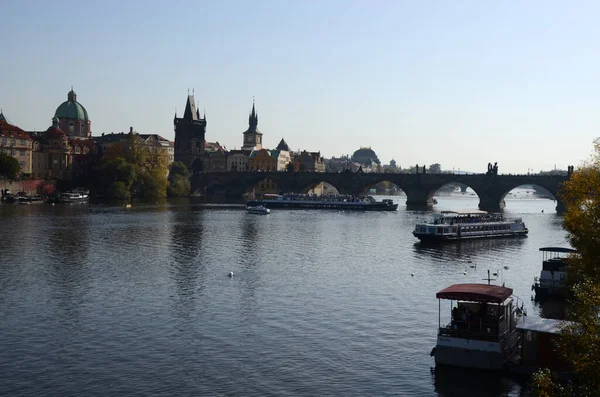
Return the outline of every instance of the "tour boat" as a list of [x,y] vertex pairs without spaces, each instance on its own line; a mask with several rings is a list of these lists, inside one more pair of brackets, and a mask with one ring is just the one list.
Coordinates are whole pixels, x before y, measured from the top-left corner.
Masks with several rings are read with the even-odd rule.
[[[435,359],[436,365],[444,365],[493,370],[501,370],[512,357],[518,353],[520,336],[516,326],[523,312],[523,303],[518,307],[518,298],[512,296],[513,289],[507,287],[485,284],[455,284],[435,294],[439,301],[439,318],[437,343],[431,354]],[[442,324],[442,300],[451,300],[450,321]]]
[[270,209],[266,208],[265,207],[261,205],[256,205],[258,206],[247,206],[246,208],[246,212],[250,214],[266,215],[270,213]]
[[261,199],[248,201],[246,206],[251,206],[262,205],[268,208],[297,209],[331,209],[361,211],[393,211],[397,210],[398,204],[393,203],[392,199],[385,199],[381,201],[377,201],[371,196],[360,198],[350,195],[335,195],[331,194],[325,195],[295,194],[285,194],[281,195],[275,194],[265,194]]
[[68,191],[70,192],[65,192],[60,195],[58,199],[59,204],[60,203],[71,203],[84,202],[88,200],[89,198],[88,194],[86,192],[72,191]]
[[536,294],[536,298],[543,298],[549,296],[564,297],[568,294],[567,275],[568,266],[567,259],[568,255],[578,252],[572,248],[554,247],[544,247],[539,249],[543,253],[542,264],[542,269],[539,278],[535,276],[532,288]]
[[490,214],[485,211],[473,210],[467,211],[443,211],[438,214],[434,214],[433,220],[428,223],[417,224],[412,234],[423,242],[433,242],[452,241],[468,239],[504,237],[515,236],[527,236],[528,230],[521,218],[510,220],[505,219],[501,214]]

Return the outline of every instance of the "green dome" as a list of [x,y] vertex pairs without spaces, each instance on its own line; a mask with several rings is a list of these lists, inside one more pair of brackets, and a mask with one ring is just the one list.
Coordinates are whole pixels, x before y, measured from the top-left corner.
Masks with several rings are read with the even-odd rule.
[[87,111],[80,103],[76,101],[76,94],[72,89],[68,94],[68,100],[62,103],[57,109],[55,113],[55,117],[59,119],[75,119],[85,121],[89,120]]

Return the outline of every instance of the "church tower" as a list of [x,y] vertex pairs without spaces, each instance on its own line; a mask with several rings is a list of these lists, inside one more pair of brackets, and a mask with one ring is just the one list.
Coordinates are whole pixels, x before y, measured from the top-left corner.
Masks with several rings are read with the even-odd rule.
[[262,149],[262,133],[257,129],[258,123],[258,116],[255,109],[255,105],[253,100],[253,105],[252,110],[249,116],[249,127],[243,134],[244,138],[243,143],[241,150],[247,151],[258,150]]
[[182,118],[178,118],[176,112],[174,118],[175,140],[175,147],[174,160],[183,162],[191,171],[202,171],[203,167],[202,159],[205,149],[206,115],[201,119],[199,111],[196,107],[194,95],[188,95],[185,111]]

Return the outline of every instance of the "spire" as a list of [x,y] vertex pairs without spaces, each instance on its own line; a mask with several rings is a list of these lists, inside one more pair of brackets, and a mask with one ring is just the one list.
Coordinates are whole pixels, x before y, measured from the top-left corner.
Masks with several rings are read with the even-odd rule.
[[183,117],[186,121],[194,121],[198,120],[198,116],[195,103],[194,98],[192,95],[188,95],[186,106]]
[[253,96],[253,104],[251,113],[249,117],[249,125],[251,129],[256,129],[258,124],[258,116],[255,109],[255,100]]

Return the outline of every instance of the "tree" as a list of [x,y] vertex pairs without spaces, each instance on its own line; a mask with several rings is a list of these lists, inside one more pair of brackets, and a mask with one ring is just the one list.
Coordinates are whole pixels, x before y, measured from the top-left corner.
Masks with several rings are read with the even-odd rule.
[[566,360],[576,379],[565,387],[552,382],[549,371],[541,372],[534,377],[535,391],[541,396],[565,396],[569,395],[586,396],[596,395],[600,387],[600,232],[598,226],[600,222],[600,139],[594,141],[595,152],[591,159],[573,173],[571,177],[565,184],[561,195],[566,205],[566,211],[563,222],[571,246],[577,250],[577,254],[569,257],[569,278],[568,282],[573,294],[571,305],[572,322],[564,323],[561,327],[557,344],[557,352]]
[[[98,181],[99,185],[98,190],[103,191],[110,198],[114,198],[113,193],[121,197],[121,189],[127,189],[131,197],[152,198],[159,198],[166,197],[168,181],[167,182],[168,162],[167,155],[159,148],[146,143],[138,134],[129,133],[126,139],[108,149],[102,159]],[[123,182],[122,186],[117,184],[118,188],[113,188],[114,182]]]
[[15,158],[5,153],[0,153],[0,177],[11,180],[16,179],[20,172],[21,168],[18,160]]
[[441,165],[438,163],[434,163],[429,166],[428,173],[433,174],[438,174],[442,173]]
[[167,188],[167,195],[170,197],[184,197],[189,196],[191,190],[190,179],[190,173],[184,163],[178,161],[171,164],[169,176],[169,185]]

